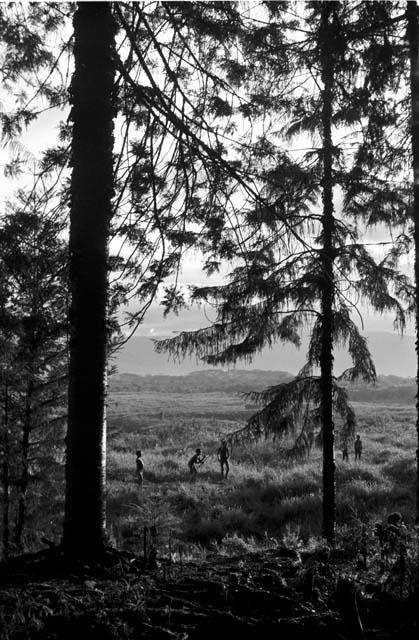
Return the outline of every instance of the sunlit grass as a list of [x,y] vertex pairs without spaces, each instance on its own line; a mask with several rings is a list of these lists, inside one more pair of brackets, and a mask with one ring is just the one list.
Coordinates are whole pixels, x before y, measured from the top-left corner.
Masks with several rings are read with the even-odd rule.
[[[289,442],[262,441],[257,444],[232,448],[230,476],[227,481],[221,480],[216,451],[222,435],[240,426],[241,422],[234,422],[233,402],[231,416],[225,418],[226,406],[222,407],[223,416],[217,419],[215,397],[210,402],[201,393],[194,410],[193,393],[184,406],[178,397],[169,417],[170,399],[165,398],[165,416],[159,419],[160,398],[156,398],[153,407],[151,396],[147,396],[147,405],[141,418],[129,417],[128,430],[124,430],[124,414],[119,400],[117,417],[111,413],[108,464],[108,526],[122,546],[139,534],[143,526],[156,522],[162,531],[171,531],[178,544],[184,543],[207,547],[228,543],[233,546],[262,544],[271,536],[277,537],[294,531],[303,537],[321,535],[322,472],[321,451],[315,448],[306,461],[297,463],[286,459],[285,450]],[[373,522],[396,510],[401,511],[406,522],[413,522],[415,494],[415,434],[413,408],[380,407],[366,404],[358,406],[358,428],[364,444],[363,459],[355,463],[351,449],[349,462],[343,463],[340,450],[336,452],[337,516],[339,524],[344,526],[356,522]],[[187,461],[199,445],[208,456],[194,484],[190,482]],[[141,448],[145,463],[144,486],[140,490],[136,483],[135,451]],[[139,416],[140,400],[130,396],[128,410]],[[210,415],[204,416],[210,406]]]

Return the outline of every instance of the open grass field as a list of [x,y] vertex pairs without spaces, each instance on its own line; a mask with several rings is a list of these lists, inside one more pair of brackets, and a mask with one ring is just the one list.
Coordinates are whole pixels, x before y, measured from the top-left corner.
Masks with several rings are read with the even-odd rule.
[[[354,617],[347,618],[347,591],[339,592],[338,585],[358,585],[358,611],[368,638],[417,638],[417,574],[418,540],[416,527],[402,528],[402,535],[389,538],[385,546],[380,546],[374,523],[393,510],[401,511],[407,524],[412,524],[415,498],[415,446],[414,407],[397,404],[357,403],[358,429],[364,443],[363,459],[355,464],[351,451],[347,464],[337,451],[337,514],[339,526],[333,550],[319,537],[321,524],[321,452],[315,448],[307,460],[294,462],[285,454],[292,442],[264,442],[233,448],[229,480],[222,482],[215,454],[221,436],[241,426],[252,410],[234,393],[161,392],[139,391],[112,393],[108,399],[109,418],[107,524],[110,543],[125,554],[109,550],[109,564],[93,568],[84,563],[69,563],[57,548],[45,549],[45,542],[60,544],[63,512],[64,478],[61,458],[46,480],[32,483],[32,510],[25,540],[25,549],[36,552],[14,557],[0,574],[1,622],[8,638],[71,638],[76,634],[97,638],[226,638],[226,623],[229,637],[249,636],[249,628],[263,637],[346,638]],[[198,444],[209,455],[194,485],[188,478],[187,462]],[[144,488],[140,490],[136,483],[135,452],[141,447],[146,467]]]
[[[286,451],[292,440],[274,443],[270,440],[231,449],[230,477],[222,482],[216,454],[221,436],[240,427],[251,413],[240,396],[226,393],[161,393],[140,391],[135,393],[115,393],[110,395],[108,410],[109,433],[108,460],[108,526],[114,543],[123,548],[131,549],[140,546],[142,526],[156,524],[162,545],[176,544],[185,549],[208,547],[246,549],[269,544],[270,540],[278,536],[297,535],[304,539],[321,533],[321,450],[313,449],[309,458],[302,462],[288,461]],[[337,519],[342,527],[363,522],[373,522],[393,510],[401,511],[407,524],[413,522],[415,494],[415,447],[414,406],[355,403],[358,425],[364,446],[362,461],[355,462],[351,450],[349,462],[342,462],[340,450],[336,452],[337,472]],[[198,445],[208,456],[194,485],[189,481],[187,462]],[[135,452],[142,448],[145,465],[145,479],[142,491],[136,486]]]

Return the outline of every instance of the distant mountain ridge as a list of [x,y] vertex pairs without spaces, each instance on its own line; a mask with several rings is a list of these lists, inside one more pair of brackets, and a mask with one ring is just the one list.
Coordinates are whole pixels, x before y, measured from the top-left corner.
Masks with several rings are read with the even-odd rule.
[[[249,371],[236,369],[230,371],[212,370],[172,376],[166,375],[156,375],[140,376],[136,374],[117,374],[110,377],[110,391],[114,393],[123,392],[136,393],[140,392],[175,393],[187,394],[215,392],[238,393],[247,393],[251,391],[260,391],[268,387],[289,381],[293,376],[288,372],[253,370]],[[348,385],[349,399],[353,401],[381,404],[390,404],[413,405],[415,401],[416,388],[414,379],[391,376],[379,376],[376,385],[367,385],[363,383]]]
[[[188,357],[180,362],[176,362],[164,354],[159,354],[155,352],[152,339],[144,337],[132,337],[116,356],[114,361],[119,373],[133,373],[139,375],[182,375],[198,371],[207,371],[215,368],[204,364],[194,357]],[[415,359],[415,338],[411,336],[400,336],[396,334],[385,332],[374,332],[366,335],[378,374],[405,377],[415,377],[416,366]],[[255,356],[251,364],[239,363],[237,369],[249,371],[256,369],[266,371],[287,371],[294,375],[304,364],[309,338],[305,335],[302,340],[302,345],[300,349],[288,344],[279,344],[270,349],[264,349],[262,353]],[[349,357],[343,350],[337,350],[335,354],[335,369],[338,374],[351,365]],[[221,367],[217,370],[221,371],[227,367]]]
[[245,393],[251,391],[261,390],[267,387],[291,380],[293,376],[287,372],[253,370],[247,371],[238,369],[227,371],[213,369],[206,371],[198,371],[182,375],[150,375],[142,376],[134,374],[118,374],[110,377],[110,390],[115,392],[122,391],[144,391],[190,393],[220,391]]

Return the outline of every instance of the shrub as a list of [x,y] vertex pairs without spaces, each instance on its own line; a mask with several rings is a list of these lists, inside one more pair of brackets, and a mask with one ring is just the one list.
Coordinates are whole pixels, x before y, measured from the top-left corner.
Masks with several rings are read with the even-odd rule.
[[399,485],[402,484],[414,488],[416,480],[415,462],[413,456],[408,458],[403,456],[389,462],[383,466],[383,474],[387,476]]

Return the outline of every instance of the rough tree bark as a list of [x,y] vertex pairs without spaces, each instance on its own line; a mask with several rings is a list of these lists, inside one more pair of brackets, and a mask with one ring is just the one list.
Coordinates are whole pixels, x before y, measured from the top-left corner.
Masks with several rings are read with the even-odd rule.
[[323,3],[320,34],[321,42],[321,75],[323,84],[322,99],[323,174],[322,183],[322,242],[321,265],[322,269],[321,300],[321,348],[320,361],[321,383],[321,405],[323,444],[323,535],[329,543],[333,543],[335,534],[335,514],[336,510],[335,489],[334,430],[333,411],[333,342],[334,264],[334,239],[333,174],[332,175],[333,149],[331,128],[332,118],[333,84],[334,73],[333,64],[333,53],[331,49],[332,36],[329,24],[330,8],[329,3]]
[[73,132],[70,228],[70,347],[67,450],[66,456],[66,496],[63,539],[63,549],[69,555],[93,559],[101,556],[105,544],[105,500],[104,495],[106,439],[105,412],[105,385],[107,330],[107,272],[109,227],[112,211],[113,184],[114,100],[116,23],[112,14],[111,3],[103,2],[80,2],[74,17],[74,47],[75,69],[71,86]]
[[[419,264],[419,64],[418,7],[416,1],[407,1],[407,32],[409,48],[410,66],[411,112],[411,129],[413,164],[413,206],[414,228],[415,260],[414,266],[416,294],[416,347],[417,369],[417,385],[419,385]],[[419,522],[419,397],[417,393],[416,407],[417,451],[416,449],[417,473],[416,517]]]

